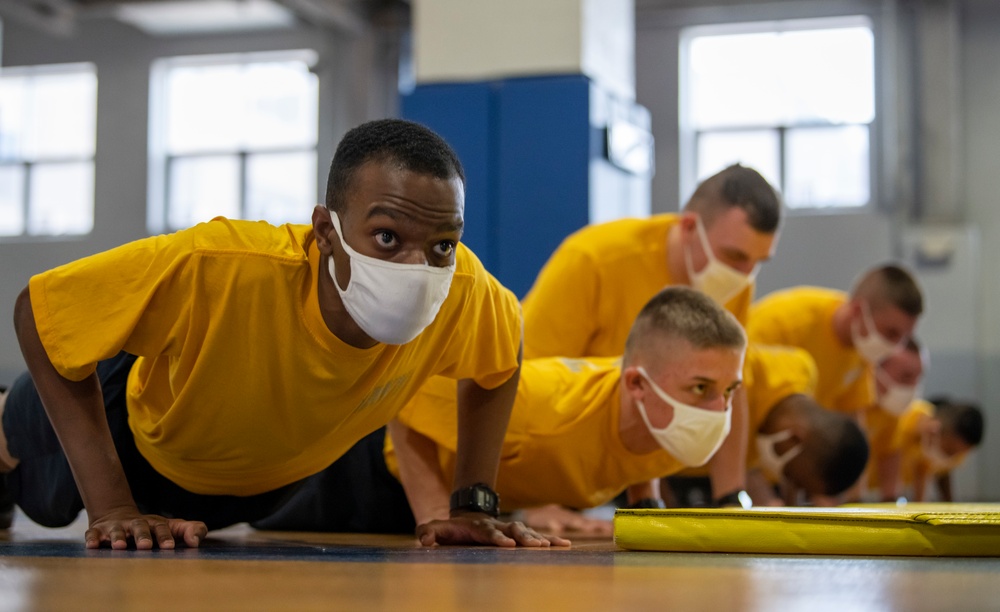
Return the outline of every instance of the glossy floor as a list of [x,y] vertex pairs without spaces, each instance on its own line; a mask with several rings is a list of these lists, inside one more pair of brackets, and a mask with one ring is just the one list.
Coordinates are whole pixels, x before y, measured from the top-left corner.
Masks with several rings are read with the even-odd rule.
[[468,547],[421,548],[411,537],[358,535],[257,532],[243,525],[212,533],[202,548],[167,551],[86,551],[82,544],[82,524],[59,530],[43,529],[20,517],[0,545],[0,610],[283,610],[376,609],[468,612],[472,610],[797,610],[1000,610],[1000,559],[958,559],[648,553],[618,550],[610,540],[576,540],[572,548],[545,550]]

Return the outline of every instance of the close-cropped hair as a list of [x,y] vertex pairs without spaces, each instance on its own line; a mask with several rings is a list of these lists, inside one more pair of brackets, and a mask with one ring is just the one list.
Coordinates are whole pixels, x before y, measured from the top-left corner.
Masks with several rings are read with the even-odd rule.
[[911,316],[918,317],[923,313],[923,299],[922,292],[915,278],[907,269],[900,265],[891,263],[878,266],[863,273],[850,292],[851,297],[867,299],[872,306],[887,304],[894,306]]
[[971,446],[977,446],[981,443],[984,430],[984,421],[982,411],[978,406],[972,403],[960,402],[955,402],[945,398],[936,398],[931,401],[935,408],[935,417],[939,419],[943,430],[950,430]]
[[381,119],[362,124],[348,131],[338,145],[329,171],[325,203],[327,208],[334,211],[342,210],[358,169],[370,161],[392,164],[401,169],[445,180],[456,178],[465,181],[464,170],[456,154],[444,139],[428,128],[415,122],[397,119]]
[[744,349],[747,343],[745,332],[735,317],[703,293],[685,286],[671,286],[662,290],[647,302],[635,320],[626,341],[623,363],[628,364],[634,355],[667,338],[685,340],[697,349],[725,348]]
[[734,164],[711,176],[700,183],[685,206],[684,210],[698,213],[707,226],[711,224],[717,214],[734,207],[741,208],[746,212],[748,223],[755,231],[770,234],[777,231],[781,223],[782,205],[777,191],[754,169],[738,164]]

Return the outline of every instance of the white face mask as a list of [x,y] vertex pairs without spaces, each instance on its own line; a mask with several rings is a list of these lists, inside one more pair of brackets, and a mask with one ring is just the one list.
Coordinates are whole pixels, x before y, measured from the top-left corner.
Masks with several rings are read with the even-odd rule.
[[436,267],[425,264],[404,264],[386,261],[360,254],[350,247],[344,239],[338,215],[331,211],[331,219],[342,246],[350,258],[351,277],[346,290],[341,288],[336,276],[333,256],[329,257],[329,271],[346,309],[352,318],[367,335],[379,342],[390,344],[404,344],[414,339],[433,321],[447,296],[456,266]]
[[775,449],[775,444],[790,439],[794,433],[787,429],[771,434],[757,434],[756,441],[760,466],[762,470],[774,479],[781,480],[784,476],[783,471],[788,462],[801,453],[803,448],[801,443],[788,450],[784,454],[779,456]]
[[867,302],[862,302],[861,309],[864,325],[867,331],[867,336],[862,336],[859,327],[859,323],[856,319],[851,327],[852,341],[854,346],[861,356],[872,366],[876,366],[893,352],[896,348],[897,344],[890,342],[881,335],[875,326],[870,309]]
[[918,388],[916,385],[912,386],[900,385],[893,381],[890,376],[880,369],[876,369],[876,376],[885,388],[885,390],[879,397],[879,406],[893,416],[901,416],[913,401],[917,395]]
[[656,385],[643,368],[639,366],[638,370],[659,398],[674,408],[673,418],[665,428],[655,428],[651,425],[642,402],[637,400],[636,404],[642,419],[658,444],[686,466],[695,467],[703,465],[711,458],[721,445],[731,428],[731,407],[727,404],[726,410],[721,412],[704,409],[682,403],[672,398]]
[[696,227],[701,244],[708,261],[707,265],[699,272],[694,271],[689,247],[685,249],[685,263],[692,287],[712,298],[718,304],[723,306],[730,300],[754,281],[758,269],[756,265],[750,275],[746,275],[718,260],[715,256],[707,237],[706,231],[700,217],[696,217]]

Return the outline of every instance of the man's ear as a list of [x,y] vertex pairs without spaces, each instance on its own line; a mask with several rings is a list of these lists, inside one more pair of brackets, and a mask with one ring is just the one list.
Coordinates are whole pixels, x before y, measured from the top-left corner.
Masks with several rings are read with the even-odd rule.
[[320,204],[314,207],[312,215],[312,226],[318,249],[325,254],[330,254],[332,249],[331,240],[331,233],[335,232],[330,212],[324,205]]
[[690,234],[696,231],[698,214],[692,211],[685,211],[681,213],[679,222],[684,233]]
[[629,366],[622,369],[621,383],[626,392],[634,399],[640,399],[644,396],[643,384],[643,377],[637,366]]

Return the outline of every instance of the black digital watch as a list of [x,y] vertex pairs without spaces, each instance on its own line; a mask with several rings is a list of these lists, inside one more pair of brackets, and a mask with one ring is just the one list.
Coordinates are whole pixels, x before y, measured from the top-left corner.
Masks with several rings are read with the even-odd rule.
[[470,486],[455,490],[450,496],[450,512],[476,512],[483,513],[495,518],[499,515],[499,497],[493,489],[484,483],[477,483]]

